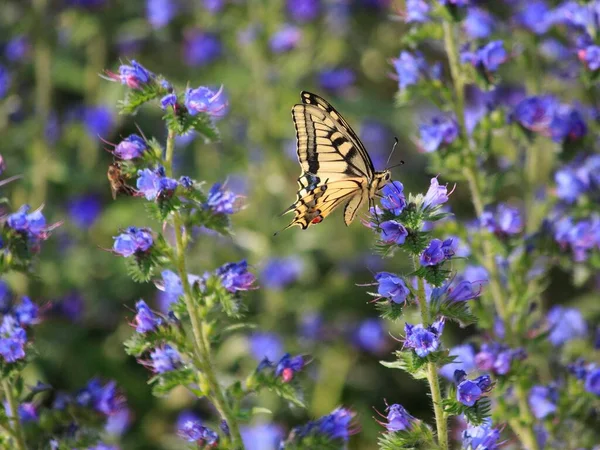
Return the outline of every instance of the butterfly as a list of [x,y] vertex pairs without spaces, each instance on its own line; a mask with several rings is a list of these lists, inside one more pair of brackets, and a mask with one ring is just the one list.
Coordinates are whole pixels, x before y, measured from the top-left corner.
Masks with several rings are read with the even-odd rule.
[[376,171],[370,157],[361,141],[347,122],[329,103],[319,96],[302,90],[301,95],[302,103],[294,105],[292,113],[297,139],[297,155],[302,171],[298,181],[299,186],[296,202],[281,214],[283,215],[294,211],[295,217],[284,230],[298,224],[303,229],[321,222],[337,207],[345,203],[344,221],[347,226],[353,221],[360,207],[365,203],[372,205],[375,197],[380,196],[379,192],[391,179],[391,170]]
[[111,189],[112,196],[114,201],[116,198],[118,193],[122,193],[126,195],[132,196],[136,196],[136,190],[132,187],[128,185],[122,173],[119,163],[115,162],[110,164],[107,172],[107,177],[109,181]]

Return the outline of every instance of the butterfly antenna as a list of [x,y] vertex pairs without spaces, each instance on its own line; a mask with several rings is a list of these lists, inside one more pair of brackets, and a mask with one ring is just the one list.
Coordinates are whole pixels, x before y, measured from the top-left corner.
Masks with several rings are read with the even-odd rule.
[[386,166],[388,165],[394,152],[397,145],[399,141],[397,137],[394,137],[395,142],[390,153],[386,162]]

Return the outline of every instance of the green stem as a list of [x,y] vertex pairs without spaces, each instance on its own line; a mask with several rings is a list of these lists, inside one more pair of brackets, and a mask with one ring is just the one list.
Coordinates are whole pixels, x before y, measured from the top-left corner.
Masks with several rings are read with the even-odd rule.
[[25,439],[19,416],[18,405],[13,393],[12,386],[7,377],[2,380],[2,386],[9,409],[10,419],[13,423],[12,434],[16,442],[16,448],[19,450],[27,450],[27,447],[25,443]]
[[[476,150],[468,136],[464,118],[464,80],[461,73],[456,41],[452,24],[445,21],[443,25],[444,33],[444,42],[449,61],[456,99],[455,109],[461,130],[461,134],[464,138],[466,144],[465,153],[465,164],[463,172],[469,186],[472,200],[477,217],[481,216],[484,210],[484,196],[477,177],[477,168],[474,156]],[[489,288],[496,311],[504,323],[506,336],[514,343],[514,336],[511,329],[512,324],[506,306],[506,299],[500,279],[500,274],[494,256],[494,250],[490,240],[483,236],[482,248],[483,252],[483,258],[482,262],[489,275]],[[520,441],[530,450],[539,450],[536,438],[532,428],[533,421],[527,401],[526,394],[521,385],[517,385],[517,395],[520,419],[511,421],[510,424]]]
[[[429,383],[436,424],[438,442],[440,450],[449,450],[448,436],[447,418],[444,412],[442,404],[442,399],[437,366],[432,362],[427,363],[427,378]],[[426,327],[430,319],[427,304],[423,278],[418,277],[417,296],[423,323]],[[413,264],[417,270],[419,266],[417,256],[413,256]]]
[[[237,421],[217,379],[212,360],[210,344],[205,324],[200,320],[200,313],[194,301],[192,290],[187,274],[185,255],[185,241],[182,229],[183,225],[181,216],[177,210],[173,214],[173,222],[176,244],[175,264],[182,283],[184,294],[184,299],[192,327],[194,340],[193,344],[196,358],[204,375],[210,391],[210,399],[221,416],[226,421],[229,428],[233,446],[237,449],[244,449]],[[172,176],[172,165],[176,135],[173,130],[169,130],[166,148],[165,169],[167,176]]]

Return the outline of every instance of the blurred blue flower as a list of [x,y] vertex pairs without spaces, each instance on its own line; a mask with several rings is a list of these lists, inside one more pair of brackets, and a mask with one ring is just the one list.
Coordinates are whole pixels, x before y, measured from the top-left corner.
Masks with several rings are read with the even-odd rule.
[[549,128],[554,117],[554,113],[558,105],[556,99],[550,96],[534,96],[525,98],[516,105],[513,111],[513,118],[521,125],[528,130],[545,133]]
[[175,108],[177,104],[177,95],[173,93],[171,93],[164,96],[160,99],[161,109],[166,110],[170,107]]
[[560,306],[554,306],[549,311],[546,318],[550,332],[548,338],[551,343],[556,346],[561,345],[570,340],[587,337],[588,329],[587,325],[580,311],[575,308],[567,308]]
[[271,361],[277,361],[283,353],[283,345],[279,336],[273,333],[258,332],[250,335],[249,341],[251,354],[254,359],[259,362],[266,358],[267,358]]
[[403,184],[399,181],[394,181],[384,186],[381,192],[382,197],[381,200],[381,207],[397,216],[401,214],[406,205],[406,200],[403,191]]
[[276,53],[281,53],[290,51],[296,48],[302,37],[302,32],[298,27],[288,24],[284,24],[269,38],[269,44],[272,51]]
[[591,393],[597,395],[595,396],[600,396],[600,368],[596,367],[591,367],[588,371],[585,381],[584,385],[586,390]]
[[217,35],[211,33],[203,32],[199,30],[189,30],[185,34],[183,48],[184,60],[187,65],[193,67],[199,67],[204,66],[213,62],[221,56],[222,52],[222,45]]
[[555,412],[557,408],[558,394],[555,389],[546,386],[536,385],[531,388],[528,399],[533,414],[538,420],[542,419]]
[[393,134],[388,126],[380,122],[366,118],[360,125],[360,131],[359,136],[365,147],[369,149],[369,153],[375,167],[377,168],[382,167],[386,164],[386,160],[392,146],[393,138]]
[[115,436],[119,436],[123,435],[129,426],[132,419],[132,414],[130,410],[124,405],[120,410],[108,416],[104,430],[109,434]]
[[587,134],[587,127],[582,115],[577,109],[567,105],[561,105],[556,109],[550,125],[550,132],[552,139],[556,142],[572,141],[580,139]]
[[216,118],[223,117],[227,112],[228,103],[223,90],[222,85],[219,90],[215,92],[211,89],[207,87],[200,87],[195,89],[189,88],[185,91],[185,98],[184,103],[190,114],[194,116],[200,113],[205,113]]
[[321,8],[321,0],[287,0],[286,5],[287,11],[291,18],[299,22],[308,22],[316,19],[319,15]]
[[267,261],[264,267],[260,278],[264,286],[271,289],[281,289],[293,283],[299,278],[303,271],[303,265],[301,260],[297,257],[289,257],[285,258],[273,258]]
[[483,39],[489,37],[494,30],[495,26],[495,21],[491,14],[487,11],[479,8],[474,7],[468,9],[466,17],[463,24],[466,34],[473,39]]
[[513,359],[520,359],[524,358],[526,354],[521,350],[513,350],[505,346],[495,342],[481,344],[480,350],[475,357],[475,362],[478,369],[487,372],[491,371],[496,374],[503,375],[507,374],[510,370]]
[[4,98],[8,92],[9,86],[10,86],[11,78],[10,73],[9,73],[7,68],[6,68],[0,64],[0,99]]
[[448,145],[455,141],[459,135],[458,125],[454,118],[442,115],[432,117],[431,122],[419,125],[420,143],[425,152],[433,152],[444,146]]
[[220,12],[223,8],[225,4],[225,0],[202,0],[203,8],[209,12],[213,14]]
[[469,5],[471,1],[472,0],[438,0],[438,2],[442,5],[450,7],[464,7]]
[[286,383],[290,382],[293,378],[295,374],[299,372],[304,368],[305,364],[304,357],[299,355],[292,357],[289,353],[285,353],[282,357],[277,364],[275,371],[275,377],[281,377],[283,382]]
[[301,436],[313,433],[323,435],[331,440],[340,440],[347,441],[352,433],[351,424],[354,417],[354,413],[346,408],[338,408],[331,413],[305,425],[304,427],[300,427],[297,434]]
[[117,390],[115,381],[110,381],[104,385],[97,379],[91,379],[83,389],[79,390],[76,396],[76,401],[78,405],[92,408],[105,415],[116,413],[122,409],[124,400]]
[[10,288],[6,281],[0,278],[0,314],[4,315],[8,313],[11,307],[11,293]]
[[584,380],[588,373],[588,368],[584,360],[580,358],[573,363],[568,364],[567,367],[568,372],[572,374],[579,380]]
[[387,340],[387,335],[385,331],[383,321],[377,318],[370,318],[362,321],[355,330],[354,337],[356,344],[363,349],[370,352],[376,353],[380,351],[385,347]]
[[481,225],[489,230],[489,231],[498,235],[504,235],[509,236],[517,234],[521,232],[523,228],[523,221],[521,213],[519,209],[503,203],[499,203],[495,208],[488,207],[483,213],[480,218]]
[[136,331],[139,333],[144,333],[156,330],[158,326],[162,323],[162,319],[156,316],[152,310],[148,306],[144,300],[139,300],[136,304],[136,313],[133,324],[136,326]]
[[568,203],[573,203],[589,189],[589,179],[583,170],[572,165],[560,167],[555,174],[554,178],[557,186],[556,191],[557,197]]
[[36,210],[29,214],[30,209],[30,205],[22,205],[17,212],[8,215],[6,222],[7,227],[19,232],[26,234],[30,241],[35,243],[40,240],[44,240],[47,238],[49,229],[55,227],[53,226],[48,227],[46,224],[46,220],[40,209]]
[[455,381],[457,384],[456,400],[466,406],[472,407],[482,396],[492,388],[492,383],[489,375],[482,375],[473,380],[466,379],[466,373],[461,370],[456,370],[454,376]]
[[177,4],[172,0],[146,0],[146,16],[152,28],[159,29],[169,24],[171,20],[175,17],[178,11]]
[[177,369],[181,363],[181,358],[176,349],[167,344],[163,346],[155,349],[150,353],[151,365],[155,373],[165,373]]
[[123,160],[130,160],[141,157],[148,147],[144,139],[136,134],[131,134],[123,140],[115,147],[114,151],[114,155]]
[[544,34],[553,26],[557,18],[553,12],[543,0],[531,0],[522,4],[522,8],[518,13],[516,17],[518,23],[536,34]]
[[237,211],[236,204],[239,197],[234,192],[227,190],[223,184],[219,183],[215,183],[209,191],[205,207],[217,214],[232,214]]
[[444,318],[441,318],[426,328],[421,324],[413,325],[409,323],[405,323],[405,337],[404,348],[412,348],[418,356],[422,358],[435,351],[440,347],[440,339],[444,326]]
[[94,223],[102,210],[102,205],[97,195],[91,194],[79,196],[70,200],[68,204],[68,209],[69,215],[74,224],[79,227],[85,229],[91,227]]
[[242,426],[240,430],[243,442],[246,450],[280,450],[280,444],[283,438],[283,432],[280,427],[274,424],[259,424],[251,426]]
[[201,443],[207,446],[212,447],[218,444],[219,438],[218,434],[209,428],[202,426],[199,421],[191,421],[191,420],[184,423],[182,427],[178,431],[178,436],[187,441],[188,442]]
[[11,62],[19,62],[26,58],[31,48],[28,37],[23,35],[19,35],[14,37],[8,41],[4,49],[4,53],[7,60]]
[[486,72],[495,72],[499,67],[502,64],[508,59],[508,55],[504,47],[504,43],[499,40],[495,41],[492,41],[477,50],[476,55],[476,66],[481,65]]
[[25,357],[25,353],[24,349],[27,337],[26,332],[21,326],[19,326],[15,318],[9,315],[5,315],[0,326],[0,354],[8,364],[16,361]]
[[17,321],[20,326],[27,326],[32,324],[37,323],[39,311],[39,307],[34,303],[26,296],[22,296],[20,303],[15,306],[14,310],[14,314]]
[[375,279],[378,284],[378,294],[382,297],[389,299],[392,302],[398,304],[405,302],[410,292],[410,291],[403,279],[394,274],[387,272],[380,272],[375,275]]
[[456,358],[454,362],[444,365],[439,372],[442,376],[452,381],[456,370],[461,370],[468,374],[470,372],[476,369],[475,358],[475,353],[471,345],[466,344],[464,345],[457,346],[449,350],[449,356],[455,356]]
[[422,76],[427,70],[427,64],[423,56],[420,52],[411,53],[407,51],[402,51],[399,56],[399,58],[392,59],[392,63],[396,72],[398,80],[398,86],[401,91],[405,90],[409,86],[417,84]]
[[481,289],[483,285],[487,282],[488,278],[488,272],[484,267],[480,266],[470,265],[466,265],[461,275],[461,279],[468,281],[472,283],[474,289]]
[[83,115],[83,119],[86,131],[90,138],[95,140],[99,137],[106,136],[110,133],[114,125],[114,118],[113,109],[105,106],[89,106],[84,109]]
[[[35,422],[40,418],[36,409],[36,405],[32,402],[24,402],[18,405],[18,412],[20,420],[24,424]],[[8,408],[7,410],[7,416],[11,417]]]
[[388,422],[384,424],[388,432],[392,432],[403,431],[411,428],[413,424],[416,419],[406,411],[406,410],[402,405],[396,404],[391,404],[386,409],[387,414],[386,418]]
[[466,430],[462,431],[462,448],[466,450],[496,450],[500,448],[498,441],[500,438],[500,430],[496,428],[492,428],[492,423],[490,418],[484,420],[483,424],[479,426],[468,425]]
[[405,4],[406,6],[404,15],[406,23],[420,23],[427,22],[429,18],[430,7],[425,0],[406,0]]
[[423,206],[426,208],[433,208],[437,206],[441,205],[447,202],[449,198],[449,196],[452,192],[448,193],[447,185],[440,185],[438,181],[438,176],[431,179],[429,188],[423,199]]
[[352,85],[355,81],[356,77],[352,69],[348,68],[336,68],[332,69],[323,69],[318,75],[319,84],[323,90],[338,93],[342,92]]
[[380,235],[380,239],[385,243],[390,244],[394,243],[398,245],[404,244],[405,240],[408,235],[408,232],[404,226],[400,223],[394,220],[390,220],[382,223],[380,225],[381,230]]
[[239,291],[252,289],[254,283],[256,279],[254,275],[248,271],[248,265],[246,260],[243,260],[237,263],[227,263],[220,267],[215,271],[216,275],[220,277],[223,287],[232,293]]
[[594,71],[598,70],[600,67],[600,46],[595,45],[591,45],[578,50],[578,57],[586,66],[589,70]]
[[131,256],[137,253],[143,253],[149,250],[153,244],[153,238],[149,229],[143,228],[129,227],[126,231],[113,238],[115,241],[113,245],[113,250],[115,253],[125,257]]

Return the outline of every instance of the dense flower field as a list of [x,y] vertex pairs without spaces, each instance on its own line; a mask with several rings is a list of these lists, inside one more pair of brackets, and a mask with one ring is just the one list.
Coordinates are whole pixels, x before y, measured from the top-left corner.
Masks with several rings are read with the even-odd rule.
[[[600,450],[600,157],[597,134],[600,127],[600,1],[366,0],[75,0],[22,2],[9,0],[0,5],[0,227],[0,449],[218,449],[277,450],[281,449]],[[278,214],[293,202],[299,169],[291,110],[303,89],[328,99],[357,131],[378,171],[392,167],[392,179],[349,228],[338,210],[323,220],[320,211],[308,230],[295,228],[275,234],[289,223]]]

